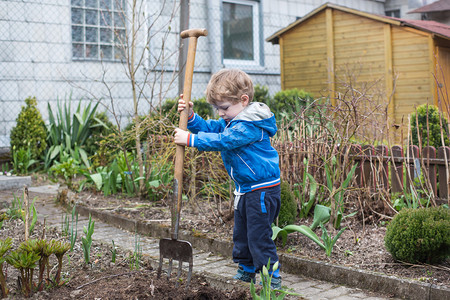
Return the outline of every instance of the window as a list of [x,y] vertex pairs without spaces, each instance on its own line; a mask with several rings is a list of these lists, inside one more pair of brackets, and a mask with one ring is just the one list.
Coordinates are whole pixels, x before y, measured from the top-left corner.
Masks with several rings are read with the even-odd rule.
[[76,60],[100,60],[121,61],[123,48],[121,46],[125,40],[125,29],[123,12],[124,10],[125,0],[71,0],[72,38],[72,57]]
[[394,10],[385,11],[385,15],[389,17],[390,17],[400,18],[400,10],[398,9]]
[[259,65],[260,57],[259,48],[260,44],[259,37],[259,9],[258,2],[241,0],[232,0],[228,1],[223,1],[223,47],[224,63],[227,64],[252,65]]

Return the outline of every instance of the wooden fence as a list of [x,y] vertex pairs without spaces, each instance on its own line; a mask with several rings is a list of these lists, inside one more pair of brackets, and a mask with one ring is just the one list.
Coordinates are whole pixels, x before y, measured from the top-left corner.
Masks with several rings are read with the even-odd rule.
[[[393,193],[402,192],[404,187],[408,190],[414,179],[422,174],[427,189],[432,191],[435,198],[449,202],[450,180],[449,176],[450,168],[450,147],[439,147],[437,151],[434,147],[424,147],[421,152],[418,146],[411,146],[405,149],[399,146],[394,146],[389,150],[387,146],[353,145],[347,151],[335,151],[342,157],[346,152],[348,158],[357,164],[354,181],[358,187],[364,187],[376,191],[382,189],[387,192]],[[314,155],[329,155],[330,151],[326,145],[314,145],[312,149],[300,143],[275,144],[280,156],[280,166],[283,179],[293,183],[302,183],[304,167],[303,158],[312,159]],[[325,177],[323,169],[316,165],[310,166],[309,173],[316,177]],[[325,182],[323,178],[317,182]]]

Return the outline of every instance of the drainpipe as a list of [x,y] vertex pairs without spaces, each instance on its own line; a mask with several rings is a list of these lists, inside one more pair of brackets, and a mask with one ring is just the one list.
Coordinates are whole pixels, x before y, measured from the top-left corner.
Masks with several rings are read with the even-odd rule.
[[209,53],[210,69],[212,75],[224,67],[222,61],[223,54],[222,51],[222,32],[221,1],[211,0],[207,0],[207,8],[208,12],[207,16],[207,25],[208,35]]

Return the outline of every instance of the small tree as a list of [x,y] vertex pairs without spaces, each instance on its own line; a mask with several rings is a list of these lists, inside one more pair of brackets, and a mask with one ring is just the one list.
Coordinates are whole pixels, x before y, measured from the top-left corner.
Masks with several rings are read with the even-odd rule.
[[39,159],[42,155],[47,147],[46,138],[46,128],[42,116],[37,107],[37,101],[35,97],[30,97],[25,100],[26,106],[22,106],[21,111],[16,120],[16,126],[11,129],[10,138],[11,149],[19,149],[30,148],[31,152],[31,159]]
[[438,148],[443,145],[442,141],[441,132],[444,140],[444,145],[449,145],[449,134],[446,130],[448,121],[444,115],[440,113],[438,108],[435,105],[424,104],[417,107],[416,112],[413,113],[410,120],[411,128],[412,141],[414,145],[431,146]]

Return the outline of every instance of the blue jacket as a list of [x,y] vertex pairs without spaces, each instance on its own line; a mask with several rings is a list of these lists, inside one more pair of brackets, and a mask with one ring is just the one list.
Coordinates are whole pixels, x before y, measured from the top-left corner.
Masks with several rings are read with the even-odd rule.
[[189,134],[187,146],[194,147],[201,151],[221,151],[222,158],[227,171],[235,183],[237,192],[243,193],[280,184],[280,180],[279,157],[277,152],[272,146],[270,142],[270,137],[274,136],[277,130],[275,118],[268,106],[262,103],[255,102],[251,102],[244,110],[228,123],[224,119],[214,120],[205,120],[198,115],[193,113],[189,118],[188,123],[188,129],[194,134]]

